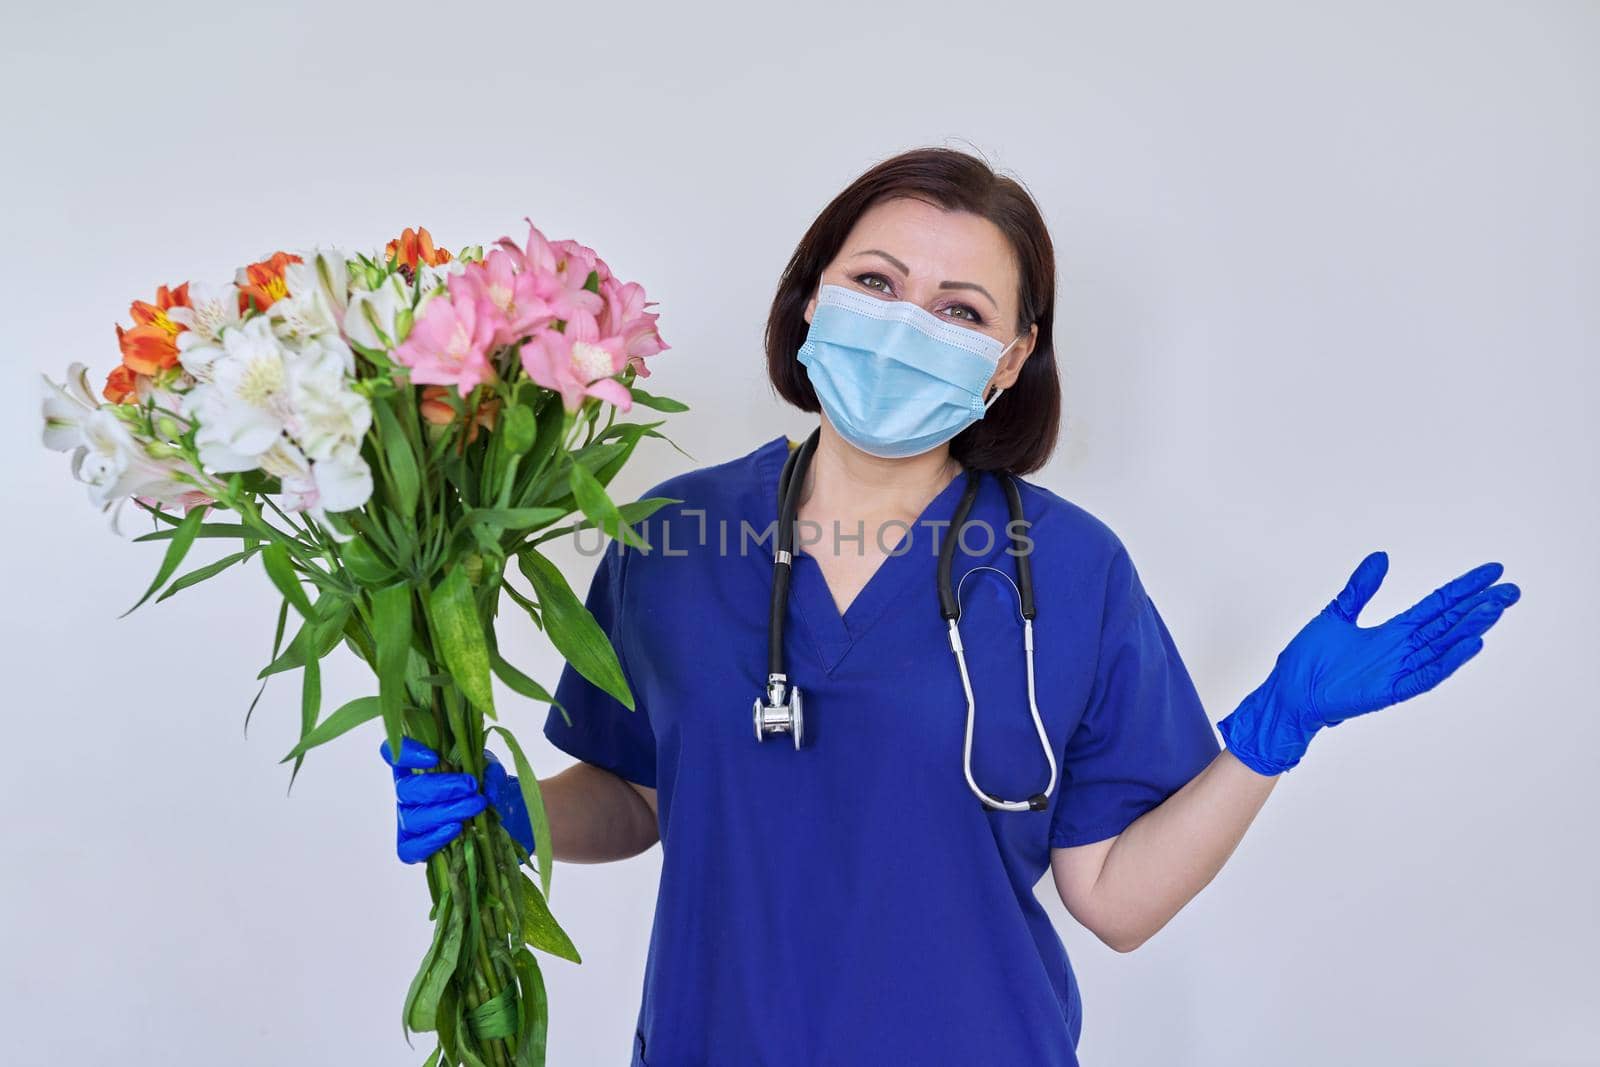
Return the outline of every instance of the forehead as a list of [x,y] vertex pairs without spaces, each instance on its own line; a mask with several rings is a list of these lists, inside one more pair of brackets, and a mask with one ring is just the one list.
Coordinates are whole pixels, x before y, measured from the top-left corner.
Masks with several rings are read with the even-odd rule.
[[916,198],[898,197],[873,204],[859,217],[839,251],[836,261],[844,261],[865,248],[885,251],[905,264],[913,278],[930,277],[936,283],[943,280],[973,281],[986,286],[1000,300],[1014,299],[1019,279],[1012,246],[998,226],[982,216],[963,211],[951,211]]

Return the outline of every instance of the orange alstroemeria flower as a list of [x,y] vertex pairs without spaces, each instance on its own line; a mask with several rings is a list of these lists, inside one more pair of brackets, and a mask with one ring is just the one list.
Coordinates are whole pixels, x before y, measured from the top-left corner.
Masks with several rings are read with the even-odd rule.
[[[426,421],[435,425],[449,425],[456,417],[455,410],[444,396],[455,387],[444,385],[428,385],[423,390],[419,410]],[[497,420],[499,397],[490,397],[480,404],[467,433],[466,443],[470,444],[475,440],[480,426],[485,430],[492,431]]]
[[173,289],[163,286],[158,288],[155,304],[135,300],[130,308],[135,325],[127,330],[119,324],[116,329],[124,365],[134,372],[149,376],[178,363],[177,335],[187,328],[172,320],[166,313],[172,307],[190,307],[187,281]]
[[453,256],[447,249],[435,247],[429,231],[423,226],[414,230],[408,226],[399,237],[388,242],[385,248],[385,256],[414,272],[419,262],[435,267],[450,262]]
[[137,374],[126,365],[117,365],[108,376],[102,394],[108,402],[115,404],[132,403],[138,400],[136,384]]
[[287,295],[285,269],[288,264],[303,262],[300,256],[280,251],[272,255],[269,259],[248,265],[244,270],[244,279],[237,282],[240,293],[240,312],[246,312],[253,306],[259,311],[264,311],[277,301]]

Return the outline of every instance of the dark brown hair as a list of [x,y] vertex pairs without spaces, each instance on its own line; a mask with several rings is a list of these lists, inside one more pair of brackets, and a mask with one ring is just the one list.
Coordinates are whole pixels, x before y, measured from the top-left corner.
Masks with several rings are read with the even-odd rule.
[[810,328],[803,314],[827,264],[832,261],[861,214],[880,200],[903,196],[918,198],[945,209],[969,212],[992,221],[1009,240],[1017,260],[1019,276],[1019,317],[1014,329],[1020,333],[1036,322],[1039,336],[1014,385],[1003,393],[984,417],[951,440],[951,455],[970,468],[1026,474],[1042,467],[1055,446],[1060,420],[1061,398],[1053,345],[1055,270],[1052,240],[1034,200],[1018,182],[994,171],[987,162],[954,148],[927,147],[907,151],[877,164],[857,178],[825,207],[803,236],[781,276],[766,325],[765,344],[769,377],[777,394],[803,411],[818,412],[819,402],[797,354]]

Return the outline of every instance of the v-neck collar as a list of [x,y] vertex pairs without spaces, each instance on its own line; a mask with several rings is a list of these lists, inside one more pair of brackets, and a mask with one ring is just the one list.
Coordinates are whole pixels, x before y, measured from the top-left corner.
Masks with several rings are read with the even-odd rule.
[[[966,481],[966,473],[958,473],[925,507],[911,527],[878,566],[841,615],[817,559],[796,543],[793,555],[789,614],[797,619],[811,643],[824,670],[831,674],[858,640],[864,637],[891,602],[913,581],[927,584],[920,605],[931,611],[937,610],[936,572],[938,546],[947,529]],[[777,486],[790,447],[785,436],[774,442],[772,452],[762,467],[762,488],[773,524],[778,518]]]

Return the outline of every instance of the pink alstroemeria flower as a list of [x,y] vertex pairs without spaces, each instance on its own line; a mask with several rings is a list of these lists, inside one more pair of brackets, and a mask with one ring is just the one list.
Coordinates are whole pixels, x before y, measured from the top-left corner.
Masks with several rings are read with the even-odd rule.
[[482,263],[469,263],[461,274],[459,285],[476,303],[493,305],[503,319],[497,328],[493,347],[511,344],[551,323],[558,317],[555,310],[542,293],[536,272],[517,270],[518,257],[501,249],[493,249],[487,253]]
[[[555,318],[567,321],[597,318],[602,306],[602,297],[583,288],[589,269],[588,265],[575,263],[571,254],[573,242],[551,242],[525,217],[530,229],[526,246],[520,249],[507,237],[500,238],[498,245],[511,257],[519,273],[531,275],[535,282],[535,293],[545,301]],[[581,267],[582,273],[575,273]]]
[[548,329],[540,332],[520,350],[523,367],[536,384],[560,393],[567,411],[575,413],[589,395],[611,403],[624,412],[631,410],[632,398],[628,388],[613,377],[627,363],[622,337],[601,337],[591,321],[569,320],[564,332]]
[[395,361],[411,369],[411,381],[415,384],[455,385],[459,393],[466,395],[479,384],[493,377],[493,371],[487,357],[505,320],[495,304],[477,298],[468,285],[461,282],[462,275],[454,274],[447,281],[448,294],[439,294],[429,300],[405,341],[393,350]]
[[605,304],[598,326],[602,335],[622,337],[627,362],[633,365],[639,377],[648,377],[650,372],[644,362],[645,358],[670,348],[660,337],[655,324],[660,315],[645,310],[655,302],[646,302],[643,287],[633,282],[623,283],[613,277],[601,282],[600,288]]

